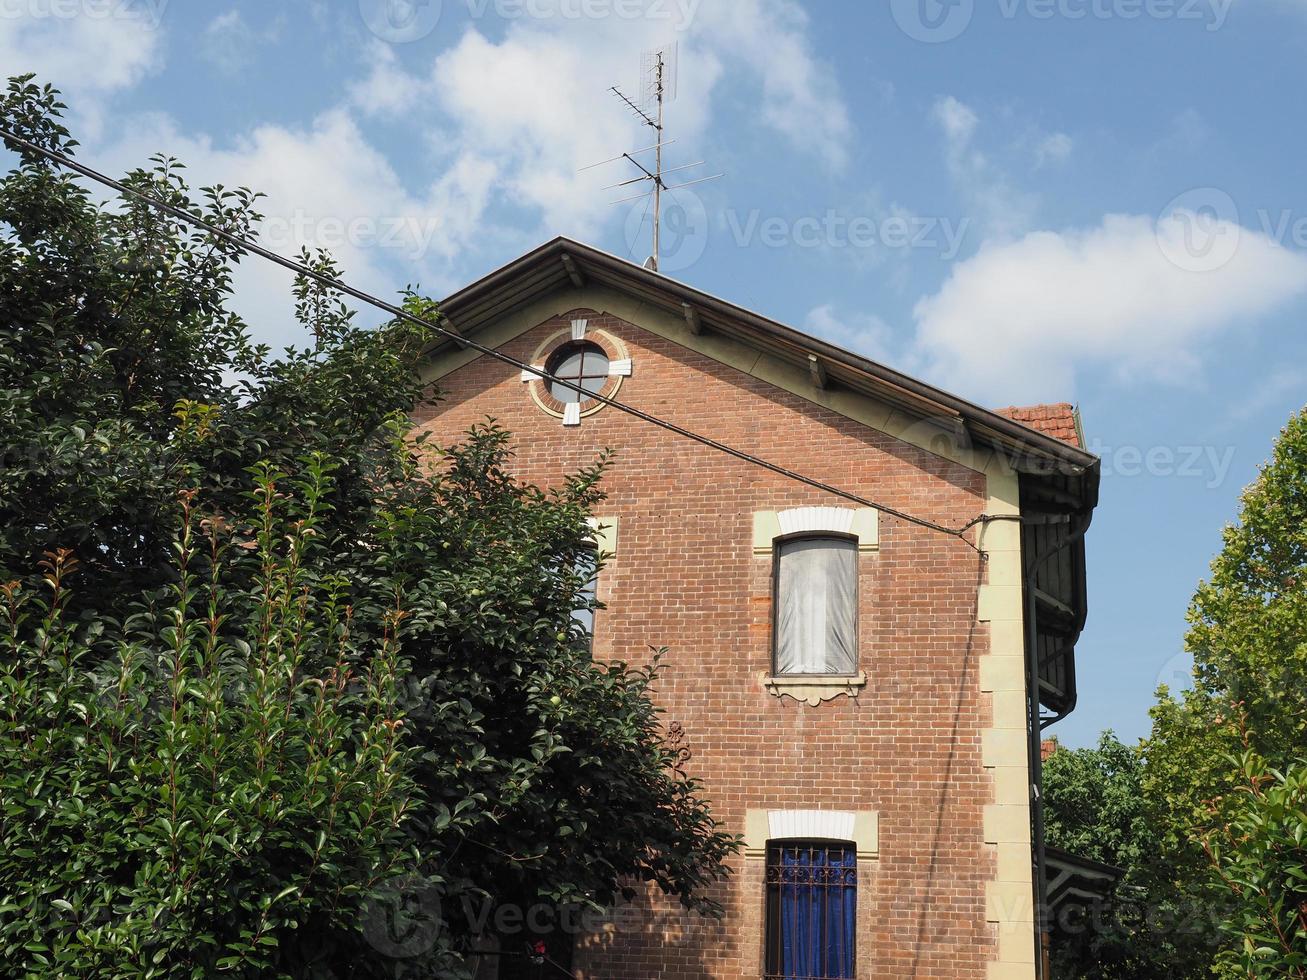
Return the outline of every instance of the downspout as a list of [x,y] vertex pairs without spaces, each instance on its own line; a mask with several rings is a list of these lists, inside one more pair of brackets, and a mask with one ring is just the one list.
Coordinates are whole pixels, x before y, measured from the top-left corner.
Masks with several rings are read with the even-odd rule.
[[[1091,523],[1092,512],[1080,512],[1079,524],[1061,541],[1033,559],[1026,567],[1024,586],[1026,606],[1026,668],[1028,711],[1027,725],[1032,831],[1033,892],[1035,927],[1035,973],[1037,980],[1047,980],[1044,969],[1044,930],[1046,915],[1045,903],[1047,890],[1045,832],[1042,790],[1042,732],[1039,713],[1040,704],[1037,608],[1035,593],[1035,574],[1040,566],[1084,537]],[[1023,519],[1023,525],[1059,523],[1059,518],[1039,520]],[[1073,520],[1072,515],[1066,515],[1065,520]]]
[[1042,795],[1042,737],[1039,721],[1039,684],[1037,654],[1037,608],[1033,583],[1028,571],[1026,587],[1026,647],[1028,764],[1030,776],[1030,800],[1032,827],[1033,905],[1034,914],[1035,974],[1037,980],[1045,980],[1044,935],[1045,931],[1046,861],[1044,838],[1045,833]]

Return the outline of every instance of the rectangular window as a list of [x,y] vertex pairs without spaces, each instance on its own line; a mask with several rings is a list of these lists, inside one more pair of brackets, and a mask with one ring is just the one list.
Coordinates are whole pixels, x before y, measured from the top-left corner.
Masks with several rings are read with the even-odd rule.
[[768,843],[766,870],[766,980],[841,980],[854,977],[857,876],[855,845],[849,843],[784,841]]
[[857,542],[851,539],[834,537],[808,537],[779,542],[776,548],[775,623],[774,671],[778,675],[853,675],[857,673]]

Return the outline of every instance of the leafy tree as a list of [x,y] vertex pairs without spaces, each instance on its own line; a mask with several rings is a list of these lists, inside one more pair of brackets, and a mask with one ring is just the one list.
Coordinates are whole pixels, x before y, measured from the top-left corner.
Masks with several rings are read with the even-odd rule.
[[1244,781],[1229,803],[1230,825],[1209,831],[1202,841],[1217,876],[1236,899],[1221,928],[1236,940],[1232,948],[1222,951],[1221,960],[1235,975],[1251,978],[1307,978],[1307,767],[1298,764],[1283,773],[1269,767],[1265,759],[1248,749],[1236,761]]
[[[0,713],[0,973],[7,975],[204,976],[222,967],[245,976],[456,976],[466,952],[493,935],[510,954],[523,949],[522,907],[600,910],[650,883],[705,914],[718,911],[714,888],[738,843],[718,828],[674,745],[667,743],[652,698],[658,667],[594,664],[574,613],[594,566],[587,518],[601,497],[602,459],[548,491],[514,479],[510,435],[489,420],[453,446],[431,447],[408,439],[426,333],[403,322],[361,330],[339,298],[309,279],[295,283],[296,313],[312,342],[273,355],[227,307],[238,250],[128,197],[100,205],[60,170],[13,145],[20,162],[0,183],[0,407],[6,420],[0,476],[0,576],[10,608]],[[258,195],[214,186],[193,197],[178,162],[159,157],[125,182],[243,235],[255,236]],[[0,106],[6,126],[42,146],[73,152],[54,91],[14,78]],[[405,305],[428,316],[435,304],[410,293]],[[304,261],[335,276],[329,256],[305,254]]]
[[[1248,818],[1250,805],[1245,768],[1232,762],[1250,752],[1271,770],[1287,772],[1307,758],[1307,415],[1305,411],[1290,420],[1257,480],[1243,492],[1240,520],[1224,530],[1224,547],[1212,564],[1211,578],[1199,585],[1190,613],[1187,646],[1195,659],[1194,686],[1178,697],[1163,689],[1153,710],[1153,733],[1146,745],[1145,794],[1160,837],[1160,851],[1174,881],[1192,903],[1210,909],[1213,922],[1221,921],[1232,896],[1226,883],[1213,876],[1203,845],[1214,833]],[[1231,976],[1249,975],[1231,967],[1228,955],[1221,967]],[[1214,953],[1220,933],[1213,927],[1211,945]]]
[[[5,584],[0,612],[0,760],[0,970],[7,976],[250,976],[321,973],[324,936],[351,933],[372,886],[417,865],[406,823],[418,799],[410,762],[418,749],[402,739],[400,626],[404,609],[391,609],[383,637],[356,636],[345,581],[318,569],[318,520],[330,467],[312,459],[303,478],[281,486],[266,467],[257,474],[253,535],[246,541],[222,520],[200,518],[195,493],[183,494],[172,586],[125,609],[125,621],[68,615],[78,562],[66,548],[43,562],[44,582]],[[254,584],[248,591],[229,586],[232,565],[245,565]]]
[[1047,843],[1081,857],[1122,868],[1127,874],[1106,902],[1090,915],[1064,915],[1052,924],[1052,957],[1057,977],[1123,980],[1206,976],[1204,960],[1191,954],[1194,934],[1201,934],[1205,925],[1181,905],[1156,864],[1159,836],[1150,821],[1142,790],[1144,771],[1142,755],[1138,749],[1121,743],[1111,731],[1101,734],[1097,748],[1055,751],[1044,763],[1044,794]]
[[1101,734],[1096,748],[1075,750],[1058,747],[1044,762],[1044,795],[1048,843],[1085,858],[1124,868],[1134,867],[1153,850],[1153,842],[1146,822],[1140,790],[1142,778],[1142,761],[1137,750],[1120,742],[1110,730]]

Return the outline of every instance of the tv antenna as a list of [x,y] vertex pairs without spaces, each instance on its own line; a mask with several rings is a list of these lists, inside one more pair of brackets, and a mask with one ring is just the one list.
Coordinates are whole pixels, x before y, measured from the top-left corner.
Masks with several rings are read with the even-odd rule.
[[[672,192],[680,188],[720,178],[724,173],[668,185],[664,179],[666,175],[685,171],[705,165],[702,161],[665,169],[663,149],[677,141],[666,138],[665,111],[667,102],[675,100],[677,92],[678,60],[678,43],[673,43],[644,52],[641,59],[642,93],[638,104],[614,85],[610,90],[643,124],[654,130],[655,142],[649,146],[628,152],[582,169],[582,171],[624,160],[634,165],[641,173],[636,177],[608,186],[605,190],[630,187],[639,184],[651,184],[653,197],[652,252],[644,267],[657,271],[659,266],[663,191]],[[643,153],[654,153],[652,169],[636,158]],[[643,198],[648,193],[643,191],[637,195],[620,199],[610,203],[619,204]]]

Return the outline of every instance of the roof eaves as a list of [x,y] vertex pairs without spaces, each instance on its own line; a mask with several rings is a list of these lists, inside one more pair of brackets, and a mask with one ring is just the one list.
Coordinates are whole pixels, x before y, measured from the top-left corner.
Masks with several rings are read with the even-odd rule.
[[532,295],[541,295],[570,279],[563,257],[568,256],[581,275],[600,270],[628,285],[669,296],[669,310],[689,302],[710,325],[725,326],[728,332],[757,332],[798,353],[812,353],[844,368],[839,380],[857,387],[860,381],[923,415],[962,420],[973,434],[1011,450],[1028,451],[1081,473],[1097,470],[1098,458],[1065,442],[897,371],[740,306],[606,252],[565,237],[556,237],[451,295],[441,303],[441,310],[462,333],[469,333],[463,317],[472,322],[471,333],[487,317],[499,317],[530,300],[517,293],[507,302],[494,303],[482,317],[478,315],[478,304],[484,305],[495,291],[533,271],[533,266],[554,263],[558,271],[534,277]]

